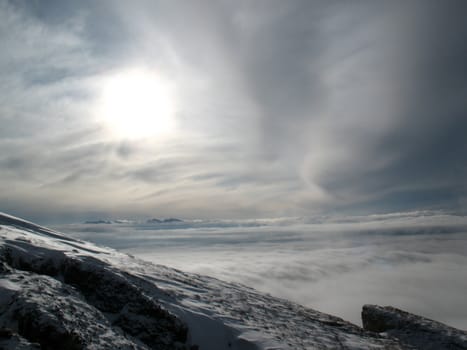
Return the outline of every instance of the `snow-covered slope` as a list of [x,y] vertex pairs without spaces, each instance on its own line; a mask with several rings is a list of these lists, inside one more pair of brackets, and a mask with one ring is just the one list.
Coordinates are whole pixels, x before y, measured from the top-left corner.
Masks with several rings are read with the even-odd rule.
[[243,285],[228,283],[212,278],[188,273],[142,261],[122,253],[68,237],[60,233],[8,215],[0,213],[0,348],[11,349],[158,349],[222,350],[279,349],[411,349],[396,339],[364,330],[339,318],[321,313],[288,301],[262,294]]

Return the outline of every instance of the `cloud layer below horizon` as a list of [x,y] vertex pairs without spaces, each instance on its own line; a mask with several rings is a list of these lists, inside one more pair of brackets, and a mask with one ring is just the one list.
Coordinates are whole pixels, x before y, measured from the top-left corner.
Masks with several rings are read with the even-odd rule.
[[123,250],[143,259],[183,270],[212,276],[229,281],[238,282],[276,296],[292,300],[321,311],[339,316],[360,325],[360,314],[362,305],[370,303],[395,306],[448,324],[463,329],[467,329],[467,307],[465,303],[465,291],[467,287],[467,217],[412,212],[410,213],[361,217],[336,217],[323,220],[308,219],[201,221],[170,224],[136,224],[66,225],[57,228],[76,237]]
[[[0,199],[3,211],[42,222],[98,217],[105,214],[227,218],[276,217],[332,212],[367,213],[427,209],[465,212],[467,201],[467,168],[465,158],[467,151],[467,78],[467,46],[466,3],[461,1],[435,2],[412,2],[256,1],[218,1],[170,2],[148,1],[84,1],[69,3],[53,0],[37,2],[0,0],[0,92]],[[171,137],[134,140],[112,137],[96,115],[96,102],[105,79],[132,68],[151,69],[175,86],[177,131]]]

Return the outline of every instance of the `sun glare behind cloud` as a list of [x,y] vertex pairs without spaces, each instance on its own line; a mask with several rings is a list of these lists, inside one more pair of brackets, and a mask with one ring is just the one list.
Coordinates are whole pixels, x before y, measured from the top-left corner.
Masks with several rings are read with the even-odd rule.
[[111,132],[114,137],[132,139],[169,136],[175,129],[175,101],[172,84],[150,70],[134,69],[115,74],[105,79],[103,83],[98,110],[98,115]]

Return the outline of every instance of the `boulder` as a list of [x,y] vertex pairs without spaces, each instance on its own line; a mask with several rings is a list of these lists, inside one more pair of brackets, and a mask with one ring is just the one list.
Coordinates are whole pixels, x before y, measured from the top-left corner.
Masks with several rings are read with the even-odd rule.
[[362,312],[362,321],[364,330],[380,333],[384,332],[389,336],[397,339],[411,347],[422,350],[467,349],[467,332],[448,326],[442,323],[395,308],[390,306],[364,305]]

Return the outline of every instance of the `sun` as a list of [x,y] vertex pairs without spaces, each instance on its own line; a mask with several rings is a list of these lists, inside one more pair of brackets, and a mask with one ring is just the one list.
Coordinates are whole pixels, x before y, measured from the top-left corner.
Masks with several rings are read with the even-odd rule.
[[172,85],[152,71],[140,69],[132,69],[114,74],[103,80],[98,110],[99,119],[103,121],[114,137],[132,139],[167,136],[172,133],[175,127],[175,102]]

